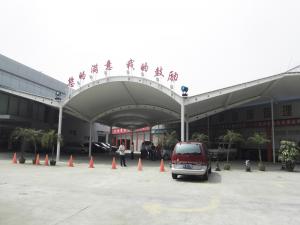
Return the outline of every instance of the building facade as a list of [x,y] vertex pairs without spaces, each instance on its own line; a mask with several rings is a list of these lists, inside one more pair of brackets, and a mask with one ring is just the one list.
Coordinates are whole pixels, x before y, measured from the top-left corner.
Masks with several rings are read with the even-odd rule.
[[[27,94],[34,97],[41,97],[48,101],[61,101],[67,96],[69,89],[67,85],[57,80],[17,62],[2,55],[0,55],[0,151],[2,151],[13,148],[10,138],[12,131],[17,127],[22,127],[40,129],[53,129],[57,130],[58,118],[58,109],[50,105],[27,98]],[[76,142],[80,142],[81,143],[89,141],[89,124],[65,113],[64,112],[63,120],[64,126],[62,133],[66,144]],[[108,139],[109,128],[98,123],[94,123],[92,135],[94,141],[100,140],[104,141]],[[14,91],[19,94],[15,96]]]

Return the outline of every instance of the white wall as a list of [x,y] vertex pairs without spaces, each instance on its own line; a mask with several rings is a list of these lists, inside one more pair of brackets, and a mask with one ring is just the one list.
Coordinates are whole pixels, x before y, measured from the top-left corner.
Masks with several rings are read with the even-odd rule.
[[[62,129],[62,133],[64,140],[65,144],[72,143],[81,143],[88,142],[89,140],[90,124],[81,120],[75,118],[64,114],[63,116]],[[92,141],[98,141],[98,132],[105,134],[109,134],[110,130],[110,128],[101,124],[97,123],[93,123],[92,134]]]

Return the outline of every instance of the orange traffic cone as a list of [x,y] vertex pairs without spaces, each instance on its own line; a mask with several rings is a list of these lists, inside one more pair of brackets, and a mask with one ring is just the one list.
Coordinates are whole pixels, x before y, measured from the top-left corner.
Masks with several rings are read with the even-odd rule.
[[73,158],[71,154],[69,161],[68,162],[68,166],[70,167],[74,167],[73,160]]
[[39,154],[37,154],[36,158],[35,165],[40,165],[40,163]]
[[48,158],[48,154],[46,154],[45,159],[45,163],[44,164],[45,166],[49,166],[49,164],[48,160],[49,162]]
[[94,168],[94,164],[93,157],[91,157],[89,164],[89,168]]
[[17,164],[17,158],[16,151],[13,156],[13,158],[12,163]]
[[160,168],[160,172],[165,172],[164,163],[163,159],[161,159]]
[[138,165],[138,171],[142,171],[142,163],[141,158],[139,158]]
[[112,169],[117,169],[115,158],[116,157],[113,157],[112,164]]

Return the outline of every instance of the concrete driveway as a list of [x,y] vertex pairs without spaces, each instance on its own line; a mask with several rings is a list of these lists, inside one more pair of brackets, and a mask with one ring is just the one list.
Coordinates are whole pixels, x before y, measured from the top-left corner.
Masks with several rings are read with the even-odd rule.
[[54,167],[13,164],[8,157],[1,157],[0,162],[0,225],[27,225],[94,224],[126,224],[130,225],[135,224],[141,225],[146,224],[231,224],[255,224],[283,224],[296,225],[300,224],[300,178],[299,165],[296,172],[290,173],[280,170],[280,165],[267,164],[267,172],[254,171],[250,173],[245,172],[241,166],[242,162],[234,162],[232,171],[213,172],[207,182],[187,177],[176,180],[171,179],[170,169],[166,167],[168,171],[164,173],[159,172],[159,162],[143,162],[143,172],[137,172],[137,160],[128,160],[128,167],[122,168],[118,165],[117,171],[110,168],[111,158],[97,158],[94,169],[89,169],[87,160],[81,159],[75,162],[75,167],[69,168],[65,161]]

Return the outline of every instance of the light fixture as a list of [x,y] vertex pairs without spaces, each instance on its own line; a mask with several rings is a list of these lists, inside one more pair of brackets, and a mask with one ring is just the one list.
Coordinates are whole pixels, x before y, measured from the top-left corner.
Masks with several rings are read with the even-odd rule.
[[187,93],[189,89],[187,89],[189,88],[185,86],[181,86],[182,95],[183,97],[187,97],[189,95]]
[[61,101],[61,92],[60,91],[56,91],[55,94],[55,100],[57,101]]

